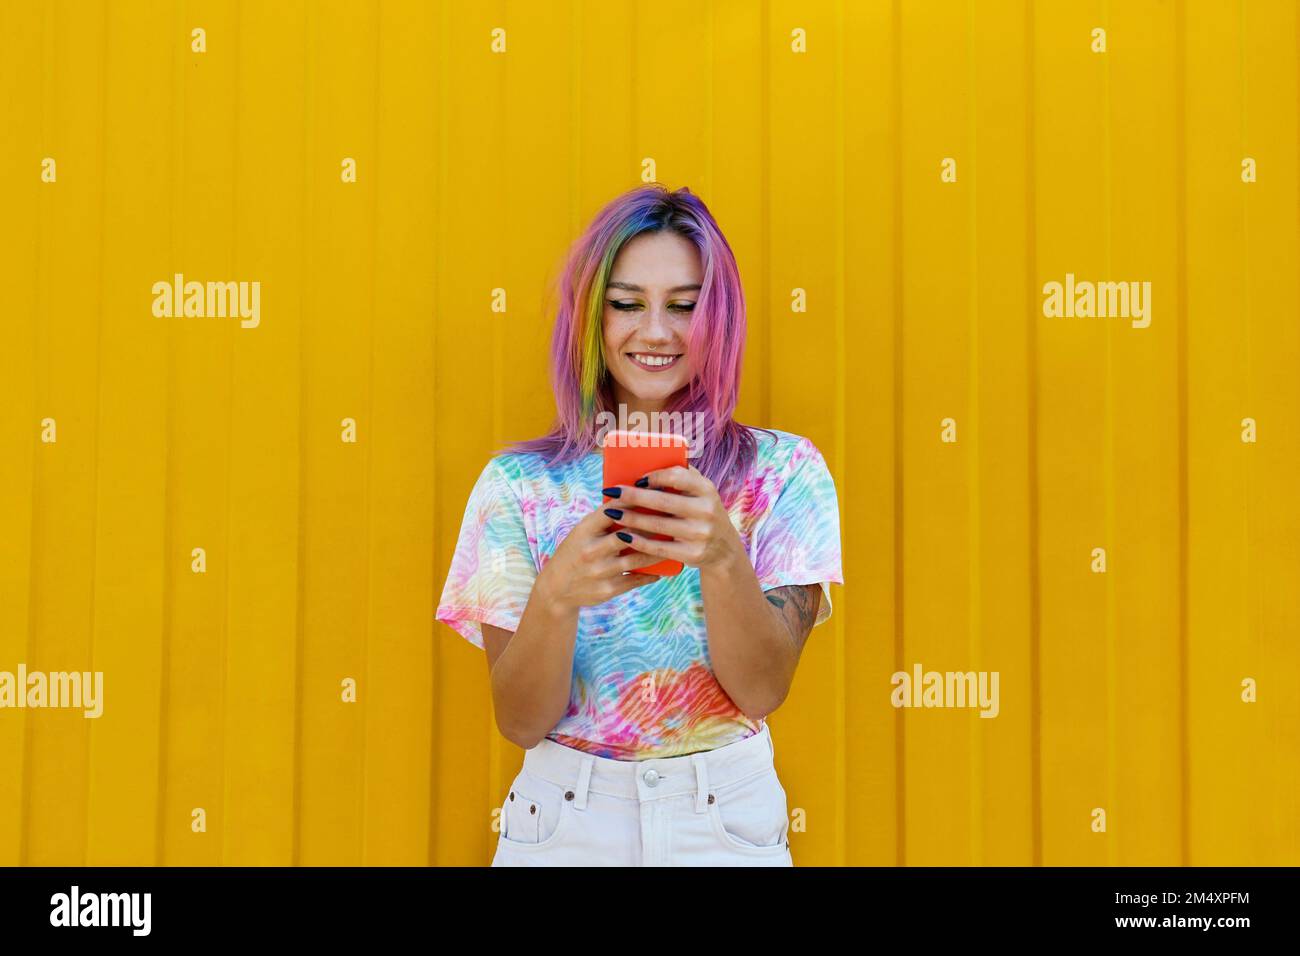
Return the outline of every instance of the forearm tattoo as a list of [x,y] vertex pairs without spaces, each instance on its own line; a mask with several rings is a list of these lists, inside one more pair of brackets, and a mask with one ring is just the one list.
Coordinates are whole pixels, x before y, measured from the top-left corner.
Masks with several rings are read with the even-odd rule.
[[819,607],[821,594],[820,585],[790,585],[772,589],[765,592],[765,598],[778,610],[795,646],[801,648],[815,622]]

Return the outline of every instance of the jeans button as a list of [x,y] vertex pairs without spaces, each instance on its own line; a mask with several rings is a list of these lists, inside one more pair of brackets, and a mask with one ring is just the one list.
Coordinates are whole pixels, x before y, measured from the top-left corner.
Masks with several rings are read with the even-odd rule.
[[653,769],[648,769],[643,776],[647,787],[656,787],[661,776]]

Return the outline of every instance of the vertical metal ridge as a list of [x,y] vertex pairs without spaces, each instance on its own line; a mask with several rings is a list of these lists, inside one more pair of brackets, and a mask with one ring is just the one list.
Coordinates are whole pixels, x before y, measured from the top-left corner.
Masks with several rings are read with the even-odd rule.
[[1189,603],[1189,443],[1188,354],[1189,320],[1187,270],[1187,173],[1186,150],[1187,97],[1186,88],[1186,0],[1175,0],[1175,84],[1176,220],[1175,279],[1177,290],[1175,333],[1178,423],[1178,622],[1179,694],[1178,708],[1180,769],[1180,813],[1179,834],[1181,866],[1191,866],[1190,837],[1190,676]]
[[[490,414],[491,439],[494,452],[502,446],[504,402],[504,338],[501,325],[508,318],[508,301],[505,316],[490,316],[491,397]],[[495,702],[491,695],[489,682],[489,695],[485,727],[487,762],[487,785],[490,801],[494,801],[503,788],[501,765],[503,747],[501,735],[496,732]],[[499,104],[496,114],[498,125],[492,129],[492,135],[504,139],[510,123],[507,76],[509,71],[510,57],[501,57],[501,68],[494,76],[496,94]],[[498,183],[496,190],[500,210],[506,204],[500,201],[500,194],[504,184]],[[499,14],[500,22],[506,22],[509,12],[502,10]],[[502,287],[509,284],[502,278]]]
[[[234,459],[234,408],[236,392],[234,386],[235,344],[239,323],[227,323],[226,333],[229,344],[228,381],[226,483],[226,507],[224,561],[225,605],[221,638],[222,659],[226,666],[221,671],[221,699],[223,736],[227,723],[227,696],[230,649],[231,594],[231,575],[233,565],[230,548],[233,507],[231,488],[233,481]],[[236,95],[232,114],[234,162],[232,166],[232,201],[237,209],[239,111],[238,106],[238,34],[239,30],[238,9],[236,4],[232,34],[232,57]],[[231,270],[233,274],[235,262],[234,254],[238,227],[237,214],[232,217]],[[226,836],[224,845],[229,850],[229,814],[223,805],[223,832]],[[223,771],[228,786],[228,762],[223,759]]]
[[[369,267],[371,286],[370,335],[367,380],[367,414],[365,520],[364,525],[367,537],[366,580],[366,611],[361,651],[367,689],[373,688],[371,642],[374,608],[374,496],[375,492],[374,463],[377,433],[375,414],[375,360],[378,317],[379,280],[377,268],[381,204],[380,197],[380,163],[381,125],[383,117],[382,74],[383,3],[375,8],[374,68],[375,72],[374,116],[371,165],[374,184],[371,190],[371,259]],[[366,697],[361,702],[360,808],[359,865],[367,866],[368,804],[369,728],[372,714]]]
[[[760,112],[760,186],[759,190],[760,212],[760,273],[769,290],[773,288],[773,278],[771,270],[771,129],[771,19],[770,0],[762,0],[760,15]],[[771,426],[772,404],[771,373],[772,307],[765,302],[776,300],[765,295],[760,337],[762,365],[760,372],[760,425]]]
[[[1243,457],[1243,548],[1242,573],[1246,631],[1253,639],[1253,648],[1262,664],[1265,652],[1258,600],[1251,600],[1251,591],[1258,595],[1258,588],[1253,586],[1256,576],[1253,572],[1252,552],[1253,532],[1256,522],[1256,487],[1257,455]],[[1252,313],[1251,292],[1251,270],[1250,190],[1239,189],[1241,197],[1242,243],[1239,251],[1242,265],[1242,310],[1240,323],[1244,368],[1244,405],[1251,409],[1254,405],[1251,336]],[[1239,33],[1238,37],[1240,100],[1240,156],[1247,156],[1255,152],[1250,148],[1248,126],[1249,93],[1246,66],[1246,44],[1247,22],[1244,0],[1239,0]]]
[[[446,194],[447,158],[446,109],[447,65],[447,0],[437,0],[436,31],[437,66],[434,76],[437,88],[433,97],[436,116],[434,127],[437,170],[434,178],[433,227],[433,307],[431,345],[431,367],[435,378],[431,414],[431,439],[433,450],[433,487],[432,491],[434,568],[439,568],[442,556],[438,549],[441,538],[441,484],[439,480],[438,403],[438,347],[442,297],[444,293],[442,259],[444,247],[442,231],[446,224],[441,202]],[[436,700],[443,642],[434,640],[431,656],[431,689],[435,698],[431,707],[432,729],[430,739],[429,787],[430,803],[428,810],[427,863],[434,866],[438,847],[437,798],[439,736],[439,714]],[[434,617],[441,594],[436,586],[432,596]],[[431,625],[437,630],[436,618]]]
[[[1295,60],[1297,67],[1296,103],[1297,127],[1296,145],[1300,150],[1300,9],[1298,12],[1295,27]],[[1290,819],[1295,820],[1300,819],[1300,810],[1297,806],[1297,793],[1300,787],[1291,787],[1290,792]],[[1300,237],[1300,156],[1297,156],[1296,170],[1297,176],[1297,233]],[[1291,858],[1293,862],[1300,859],[1300,843],[1295,842],[1300,838],[1296,828],[1292,828]],[[1291,407],[1300,407],[1300,388],[1292,395],[1296,403]],[[1300,269],[1297,269],[1297,301],[1300,301]],[[1293,386],[1297,380],[1292,379]]]
[[[159,684],[159,713],[155,819],[155,843],[154,866],[166,865],[166,812],[168,789],[167,763],[171,701],[171,687],[170,682],[172,621],[170,596],[174,578],[171,561],[174,544],[171,519],[170,461],[173,400],[173,386],[172,333],[173,323],[167,322],[164,336],[168,342],[164,354],[165,374],[163,404],[163,539],[162,624]],[[173,84],[176,74],[177,44],[173,42],[171,53]],[[169,196],[174,196],[176,170],[172,163]],[[174,257],[174,230],[168,247]],[[173,132],[173,144],[181,141]],[[173,114],[174,118],[175,90],[173,88]],[[172,224],[172,216],[168,216],[168,224]]]
[[[639,116],[637,93],[637,54],[638,50],[637,39],[639,28],[638,6],[634,3],[627,6],[629,24],[628,35],[628,63],[629,97],[628,120],[629,140],[633,149],[632,166],[637,172],[637,185],[641,185],[641,151],[638,147],[640,141],[638,136]],[[659,177],[656,159],[656,180]]]
[[[1106,770],[1106,812],[1114,814],[1119,802],[1117,738],[1118,733],[1116,622],[1117,610],[1114,575],[1108,565],[1105,582]],[[1105,357],[1102,466],[1104,538],[1108,555],[1116,548],[1115,501],[1114,407],[1115,377],[1113,351],[1115,322],[1107,322],[1104,327]],[[1112,130],[1111,55],[1106,55],[1101,63],[1103,160],[1102,164],[1105,276],[1113,276],[1113,143]],[[1107,865],[1118,865],[1120,838],[1105,840]],[[1102,21],[1108,31],[1111,25],[1109,1],[1102,0]]]
[[[87,658],[93,671],[97,606],[96,593],[100,504],[100,450],[103,425],[104,385],[103,330],[105,319],[105,214],[107,187],[107,64],[110,39],[107,0],[103,6],[103,55],[101,59],[100,117],[99,194],[100,217],[99,222],[98,287],[95,333],[95,400],[94,423],[91,441],[91,509],[89,566],[91,577],[89,595]],[[82,729],[83,786],[85,793],[82,824],[82,866],[89,865],[92,749],[90,728]]]
[[304,3],[304,86],[302,226],[299,275],[300,287],[299,308],[298,511],[297,533],[298,541],[296,577],[297,587],[294,712],[293,775],[293,837],[291,865],[300,867],[302,860],[302,811],[303,765],[302,750],[305,692],[304,681],[306,585],[304,578],[306,565],[305,494],[307,467],[305,416],[307,390],[306,333],[308,328],[310,281],[309,271],[312,260],[309,238],[313,235],[312,225],[314,180],[311,156],[315,101],[312,84],[314,57],[312,3]]
[[[969,267],[968,318],[970,339],[968,396],[969,402],[967,431],[970,437],[966,445],[968,521],[968,647],[972,663],[982,663],[980,618],[981,602],[980,528],[979,379],[980,360],[979,345],[978,167],[978,89],[976,63],[976,31],[975,0],[968,0],[968,99],[969,159],[967,167],[969,230]],[[980,725],[977,719],[969,724],[971,794],[969,807],[971,831],[969,835],[972,865],[983,865],[983,774],[984,743]]]
[[[834,450],[837,473],[834,480],[840,488],[847,488],[846,399],[847,353],[845,307],[846,244],[845,233],[846,180],[845,175],[845,112],[844,37],[847,27],[843,0],[835,0],[836,22],[834,104],[835,156],[835,209],[834,232],[836,269],[834,307],[835,373]],[[848,795],[847,784],[847,672],[845,622],[848,605],[840,593],[841,614],[834,630],[834,684],[833,693],[836,741],[834,746],[835,838],[835,851],[838,864],[845,865],[848,853],[846,826]]]
[[703,191],[713,202],[714,194],[714,132],[716,124],[715,87],[714,71],[716,67],[716,38],[715,23],[716,13],[715,0],[708,0],[704,24],[706,36],[705,50],[707,58],[707,67],[705,71],[705,106],[704,113],[708,134],[705,138],[705,162]]
[[583,0],[571,0],[569,36],[573,44],[570,60],[569,79],[570,114],[570,187],[569,208],[570,236],[577,236],[581,226],[579,218],[581,203],[582,161],[581,134],[581,113],[582,105],[581,92],[582,50]]
[[[895,671],[905,670],[904,586],[903,569],[904,498],[903,451],[903,353],[904,307],[902,213],[902,89],[901,0],[893,0],[891,11],[891,26],[893,57],[891,66],[893,77],[892,105],[894,199],[892,211],[893,273],[893,487],[894,647]],[[904,708],[896,708],[894,717],[895,735],[895,756],[896,866],[906,866],[906,751]]]
[[1038,384],[1036,213],[1035,86],[1035,37],[1034,0],[1025,0],[1026,36],[1026,161],[1027,341],[1027,464],[1030,621],[1029,650],[1031,684],[1030,703],[1030,766],[1032,853],[1031,865],[1043,866],[1041,716],[1041,595],[1039,529],[1038,414],[1037,400]]
[[[42,464],[39,446],[32,457],[31,478],[31,508],[29,514],[28,579],[28,601],[24,647],[24,661],[30,661],[35,639],[35,622],[38,609],[36,587],[37,517],[39,510]],[[32,723],[24,708],[18,717],[22,726],[17,773],[19,780],[19,820],[17,830],[18,840],[16,866],[27,866],[30,847],[31,766],[32,746]],[[38,192],[35,207],[35,241],[33,279],[32,391],[33,407],[38,413],[42,402],[40,372],[41,343],[40,320],[44,312],[42,305],[42,256],[43,220],[45,205]],[[40,46],[41,50],[39,94],[37,113],[42,148],[45,144],[45,110],[51,57],[47,48],[52,41],[49,25],[50,7],[46,3],[41,17]]]

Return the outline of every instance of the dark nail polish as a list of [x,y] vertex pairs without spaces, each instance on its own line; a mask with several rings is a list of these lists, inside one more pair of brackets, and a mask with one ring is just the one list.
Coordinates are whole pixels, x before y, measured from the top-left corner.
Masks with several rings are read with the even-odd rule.
[[604,509],[604,513],[614,520],[619,520],[622,516],[622,511],[618,509],[607,508]]
[[631,535],[623,531],[619,531],[615,533],[619,538],[625,542],[630,543],[634,540]]
[[648,487],[649,483],[648,477],[644,476],[635,482],[636,487],[644,488]]
[[608,497],[618,498],[621,494],[621,490],[618,486],[611,487],[602,489],[602,494]]

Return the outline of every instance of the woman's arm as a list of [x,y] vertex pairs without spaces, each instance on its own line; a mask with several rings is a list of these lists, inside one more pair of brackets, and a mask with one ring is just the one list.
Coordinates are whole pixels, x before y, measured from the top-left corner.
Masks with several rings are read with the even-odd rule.
[[751,720],[767,716],[783,703],[791,686],[803,646],[815,620],[821,594],[820,585],[791,585],[762,592],[754,570],[742,549],[740,559],[701,567],[700,578],[705,607],[709,646],[715,676],[734,701]]
[[[780,587],[764,594],[742,542],[711,481],[693,467],[656,470],[647,476],[650,484],[677,489],[681,496],[642,487],[622,486],[619,498],[624,507],[617,521],[634,531],[632,546],[646,555],[675,559],[699,569],[710,655],[715,677],[734,702],[752,720],[774,712],[788,694],[804,642],[816,618],[821,592],[819,584]],[[639,506],[669,513],[670,517],[643,515],[629,510]],[[671,535],[674,541],[658,541],[636,531]]]
[[546,599],[535,586],[516,631],[512,632],[482,623],[496,722],[503,736],[524,749],[531,749],[560,721],[568,704],[572,671],[578,610],[563,608]]

